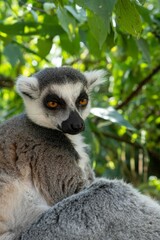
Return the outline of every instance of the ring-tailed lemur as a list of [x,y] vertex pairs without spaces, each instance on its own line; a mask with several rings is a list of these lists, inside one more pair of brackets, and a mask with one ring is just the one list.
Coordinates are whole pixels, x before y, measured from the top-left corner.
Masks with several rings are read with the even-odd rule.
[[58,68],[47,68],[29,77],[20,76],[17,81],[17,89],[24,101],[26,113],[15,117],[6,122],[0,126],[0,240],[9,240],[13,239],[42,213],[52,205],[65,198],[73,194],[78,192],[93,181],[94,176],[89,164],[88,157],[85,151],[86,146],[80,133],[84,128],[84,121],[88,115],[90,110],[90,99],[89,95],[94,86],[102,82],[105,75],[105,71],[99,70],[83,74],[76,70],[66,67]]

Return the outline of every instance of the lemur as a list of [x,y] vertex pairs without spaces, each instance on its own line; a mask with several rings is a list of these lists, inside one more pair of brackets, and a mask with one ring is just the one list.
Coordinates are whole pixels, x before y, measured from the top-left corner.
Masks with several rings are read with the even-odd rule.
[[95,86],[103,81],[106,73],[102,70],[82,73],[72,68],[66,67],[58,68],[46,68],[34,74],[30,77],[20,76],[17,81],[16,86],[18,92],[23,99],[26,111],[23,114],[16,116],[0,125],[0,240],[11,240],[35,220],[41,214],[53,205],[63,199],[82,190],[92,182],[94,178],[94,174],[89,164],[89,158],[85,150],[86,146],[81,133],[85,128],[84,121],[89,114],[90,110],[90,93]]

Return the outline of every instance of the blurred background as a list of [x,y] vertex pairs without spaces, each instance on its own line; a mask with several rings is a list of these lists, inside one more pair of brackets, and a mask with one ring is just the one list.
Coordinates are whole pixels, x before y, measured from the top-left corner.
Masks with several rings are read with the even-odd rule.
[[14,86],[17,76],[22,75],[28,76],[45,67],[58,67],[64,65],[71,66],[81,71],[104,69],[108,71],[106,83],[96,89],[92,95],[92,108],[90,116],[86,123],[87,127],[85,134],[86,141],[90,147],[91,163],[97,175],[109,178],[122,178],[131,183],[141,191],[160,200],[160,0],[57,0],[53,1],[36,0],[0,0],[0,123],[24,110],[22,101],[15,91]]

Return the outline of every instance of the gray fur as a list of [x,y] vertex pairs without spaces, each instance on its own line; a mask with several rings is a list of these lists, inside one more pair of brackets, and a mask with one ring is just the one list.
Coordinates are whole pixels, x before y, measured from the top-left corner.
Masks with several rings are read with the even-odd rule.
[[[0,138],[1,154],[0,169],[3,173],[3,165],[8,165],[7,169],[7,173],[15,178],[19,178],[23,177],[23,172],[25,172],[25,168],[30,168],[30,171],[27,176],[31,175],[33,183],[35,181],[39,189],[43,194],[49,205],[55,204],[64,198],[80,191],[85,186],[89,184],[93,180],[90,175],[85,179],[82,171],[78,165],[80,159],[78,154],[75,150],[69,139],[60,131],[44,128],[34,124],[29,120],[25,114],[22,114],[2,124],[0,130]],[[2,151],[2,148],[8,151]],[[21,169],[23,165],[23,169]]]
[[160,240],[160,206],[148,197],[142,195],[130,186],[121,181],[115,180],[110,180],[100,179],[95,181],[92,185],[81,192],[66,199],[58,203],[47,212],[42,215],[36,223],[31,226],[32,227],[22,234],[20,240],[96,240]]
[[[159,206],[151,200],[137,193],[134,189],[120,181],[97,180],[93,185],[94,175],[92,170],[88,163],[88,157],[85,151],[86,146],[79,132],[83,130],[82,123],[88,115],[90,109],[89,94],[93,87],[101,83],[105,74],[100,70],[83,74],[71,68],[47,68],[30,77],[20,77],[17,82],[17,88],[19,93],[23,98],[26,109],[26,114],[22,114],[11,119],[0,125],[0,240],[17,240],[23,231],[24,233],[20,239],[27,240],[31,239],[36,240],[54,240],[91,239],[95,240],[108,239],[108,240],[147,239],[154,240],[160,238],[159,227],[160,219]],[[56,109],[52,109],[46,110],[44,99],[48,93],[59,97],[65,104]],[[79,98],[83,98],[84,91],[87,99],[87,105],[82,107],[79,103]]]
[[58,68],[46,68],[33,75],[34,77],[38,78],[39,82],[39,87],[41,91],[49,84],[60,84],[58,85],[65,84],[66,82],[70,82],[73,84],[79,81],[83,82],[84,87],[85,86],[87,85],[87,81],[84,75],[80,72],[79,71],[69,67],[60,67]]
[[[0,212],[0,240],[11,240],[36,219],[46,208],[73,194],[78,192],[93,181],[94,176],[90,167],[86,165],[85,172],[79,167],[80,157],[74,148],[73,144],[71,142],[62,132],[41,127],[31,122],[24,113],[2,124],[0,130],[0,206],[1,204]],[[34,209],[29,213],[30,204],[27,199],[20,200],[20,202],[13,198],[13,205],[12,209],[15,218],[10,222],[10,213],[6,213],[6,218],[4,223],[1,227],[1,219],[3,219],[3,207],[11,211],[9,206],[12,204],[5,201],[11,197],[6,189],[6,186],[14,189],[14,181],[22,182],[25,186],[30,184],[45,200],[44,205],[36,200],[34,194],[28,193],[31,195],[30,202],[37,202],[35,206],[38,210]],[[24,211],[23,215],[17,216],[19,210],[17,209],[17,214],[15,208],[19,208],[18,207]],[[13,234],[7,234],[5,238],[5,231],[11,231]],[[5,229],[3,226],[5,223]]]
[[[30,77],[20,76],[17,81],[16,87],[18,92],[23,99],[26,110],[27,115],[30,120],[38,125],[42,126],[47,128],[56,129],[62,128],[62,122],[66,121],[70,117],[71,112],[75,112],[79,114],[79,117],[85,120],[89,113],[90,109],[90,102],[89,95],[91,91],[96,84],[100,84],[104,76],[104,71],[100,70],[92,72],[86,73],[86,76],[78,71],[74,69],[66,67],[62,67],[60,68],[48,68],[44,69]],[[78,104],[82,98],[85,99],[84,94],[85,94],[87,101],[87,105],[84,107]],[[47,104],[51,102],[58,103],[57,108],[53,109],[50,109]],[[68,133],[69,126],[66,132]],[[82,124],[78,124],[79,126]]]
[[[20,77],[17,82],[17,88],[24,101],[26,109],[26,113],[13,118],[0,125],[0,240],[13,240],[23,230],[33,222],[45,211],[50,207],[63,199],[80,191],[94,180],[94,175],[89,164],[88,157],[85,151],[85,145],[80,134],[78,134],[81,130],[81,123],[86,118],[89,113],[90,106],[89,104],[84,108],[77,108],[77,100],[84,88],[87,92],[86,82],[90,86],[91,77],[89,82],[82,73],[70,68],[51,68],[45,69],[31,77]],[[49,94],[59,94],[61,99],[65,99],[65,109],[61,109],[46,111],[43,102],[48,90]],[[79,125],[73,122],[75,129],[71,132],[77,136],[70,135],[67,129],[65,133],[61,127],[61,123],[65,122],[66,126],[71,125],[74,119],[79,119]],[[77,118],[71,118],[71,113]],[[44,93],[42,85],[46,87]],[[75,96],[69,96],[71,92]],[[66,93],[66,89],[71,91]],[[58,126],[60,126],[60,130],[57,130]],[[60,88],[57,87],[60,82]],[[65,86],[62,91],[62,85]],[[78,89],[74,89],[75,85]]]

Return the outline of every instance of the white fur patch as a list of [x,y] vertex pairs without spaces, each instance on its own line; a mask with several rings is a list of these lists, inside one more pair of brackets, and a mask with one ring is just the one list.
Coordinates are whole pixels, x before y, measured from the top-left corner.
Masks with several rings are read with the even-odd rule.
[[[102,83],[106,74],[105,70],[98,70],[96,71],[88,72],[84,73],[88,83],[88,87],[84,87],[83,83],[79,81],[74,83],[56,84],[50,84],[40,93],[38,82],[38,79],[35,77],[28,77],[20,76],[17,81],[17,90],[22,97],[23,97],[27,115],[31,120],[38,125],[48,128],[57,129],[58,124],[59,125],[69,117],[70,111],[77,111],[84,120],[86,119],[89,114],[90,110],[90,100],[87,106],[83,111],[77,109],[76,105],[76,101],[82,91],[84,90],[89,93],[92,89],[95,86]],[[66,103],[68,107],[68,113],[62,114],[60,115],[46,114],[45,110],[43,107],[43,97],[48,93],[46,92],[56,94],[61,98],[63,98]]]
[[26,112],[29,119],[36,124],[40,126],[46,127],[47,128],[56,129],[56,122],[54,122],[53,118],[52,120],[48,117],[45,114],[42,107],[42,103],[41,103],[40,99],[32,100],[34,99],[25,98],[27,99],[24,99],[25,106],[26,108]]
[[64,99],[67,104],[72,110],[75,109],[75,102],[77,99],[77,98],[80,94],[83,88],[83,84],[79,82],[75,83],[68,83],[61,85],[55,84],[51,85],[50,90],[51,88],[51,91],[59,96],[59,97]]
[[[89,91],[83,87],[85,86],[80,82],[76,82],[78,83],[67,83],[63,85],[51,85],[51,91],[56,94],[60,97],[64,99],[68,106],[69,106],[70,110],[77,111],[78,113],[78,111],[75,104],[76,101],[83,89],[84,90],[87,92]],[[89,102],[86,108],[80,113],[79,112],[80,116],[85,120],[87,116],[88,117],[90,110],[90,102]],[[63,120],[66,120],[69,116],[70,115],[66,116],[66,119]]]
[[67,137],[69,138],[78,154],[80,158],[79,165],[83,172],[85,172],[85,169],[87,165],[89,162],[89,157],[87,153],[86,154],[86,149],[88,148],[87,144],[84,143],[84,139],[82,135],[81,134],[73,135],[66,134]]
[[[31,121],[35,123],[40,126],[47,127],[45,128],[57,129],[57,125],[61,125],[62,121],[65,121],[69,116],[70,111],[79,111],[76,107],[76,101],[84,87],[82,83],[81,82],[73,83],[75,84],[70,83],[62,84],[64,85],[54,84],[50,85],[42,91],[41,96],[39,93],[36,87],[38,83],[36,78],[31,79],[31,83],[29,85],[27,84],[30,79],[31,78],[20,78],[17,83],[17,87],[22,97],[23,97],[27,115]],[[62,114],[60,118],[59,115],[47,115],[43,107],[43,103],[42,103],[44,96],[48,94],[46,93],[52,93],[57,95],[61,98],[63,98],[66,103],[68,107],[68,114]],[[88,105],[83,111],[79,112],[80,116],[84,119],[89,115],[90,109],[90,103],[89,101]],[[34,96],[34,99],[31,98],[22,93],[22,91],[26,91],[30,95]],[[34,94],[34,85],[36,93]],[[36,99],[37,93],[39,94],[37,98]],[[87,91],[87,89],[84,90]],[[33,85],[31,84],[34,83]]]
[[30,96],[35,99],[39,97],[40,91],[39,93],[38,79],[34,77],[29,77],[22,76],[18,77],[16,84],[17,91],[24,99],[25,95],[24,93],[28,94]]
[[8,179],[8,177],[6,177],[5,181],[9,180],[10,181],[6,182],[4,187],[0,189],[1,190],[0,207],[0,239],[7,240],[15,239],[15,234],[17,238],[18,231],[20,232],[27,228],[27,226],[31,225],[41,214],[50,208],[47,204],[43,197],[38,193],[29,180],[24,182],[18,180]]
[[91,90],[96,86],[101,84],[105,82],[106,79],[105,79],[107,72],[104,70],[93,70],[95,71],[85,72],[84,74],[87,80],[88,84],[88,89]]

